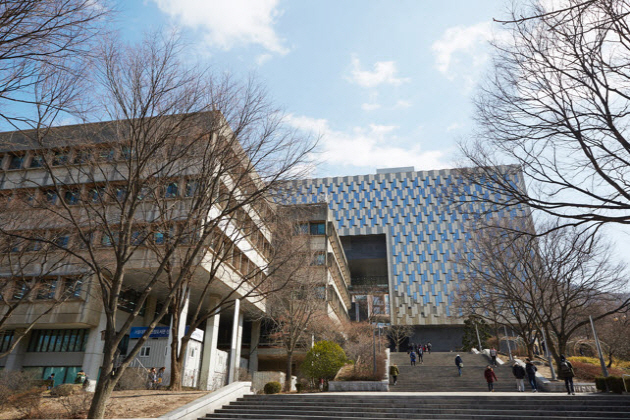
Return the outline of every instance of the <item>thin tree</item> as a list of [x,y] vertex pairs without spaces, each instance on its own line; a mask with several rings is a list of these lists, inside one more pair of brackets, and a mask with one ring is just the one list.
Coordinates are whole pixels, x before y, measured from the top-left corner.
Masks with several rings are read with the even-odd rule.
[[414,331],[413,326],[409,325],[391,325],[386,329],[388,338],[394,343],[396,353],[400,351],[400,347],[404,341],[412,336]]
[[[630,144],[628,140],[627,110],[630,106],[630,75],[626,70],[630,63],[630,2],[626,0],[569,1],[550,3],[545,8],[539,1],[529,1],[517,6],[509,18],[503,21],[506,31],[494,45],[493,73],[481,87],[481,93],[476,100],[478,127],[475,141],[461,146],[470,163],[479,168],[469,174],[480,182],[491,179],[495,182],[487,186],[492,193],[480,199],[502,208],[521,204],[564,220],[563,224],[598,226],[607,223],[630,224],[630,195],[627,182],[630,157]],[[496,167],[505,163],[516,167],[508,176],[497,176]]]

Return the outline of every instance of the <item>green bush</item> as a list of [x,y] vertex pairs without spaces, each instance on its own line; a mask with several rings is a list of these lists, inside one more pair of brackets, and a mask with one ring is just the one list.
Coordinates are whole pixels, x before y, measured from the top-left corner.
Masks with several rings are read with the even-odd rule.
[[264,387],[264,393],[267,394],[276,394],[280,392],[281,390],[281,385],[279,382],[273,381],[272,382],[268,382]]
[[299,394],[301,392],[303,388],[303,384],[299,383],[296,383],[296,390]]
[[336,343],[328,341],[319,341],[309,351],[306,356],[302,365],[302,369],[308,377],[317,379],[322,378],[325,380],[332,380],[335,376],[341,367],[343,367],[347,361],[346,355],[343,349]]

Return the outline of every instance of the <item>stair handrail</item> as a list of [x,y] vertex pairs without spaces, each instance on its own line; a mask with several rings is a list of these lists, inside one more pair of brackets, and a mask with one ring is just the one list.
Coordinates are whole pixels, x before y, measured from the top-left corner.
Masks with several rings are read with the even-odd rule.
[[626,392],[629,392],[627,387],[626,380],[623,378],[627,377],[630,378],[630,374],[622,374],[622,381],[624,385],[624,388]]

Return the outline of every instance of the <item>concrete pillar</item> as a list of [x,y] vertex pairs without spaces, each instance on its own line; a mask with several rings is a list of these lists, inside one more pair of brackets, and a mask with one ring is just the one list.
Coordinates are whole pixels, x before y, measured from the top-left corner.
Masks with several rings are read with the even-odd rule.
[[91,329],[89,333],[85,349],[82,368],[90,380],[95,380],[98,378],[99,370],[102,364],[104,344],[104,340],[102,338],[101,332],[106,330],[107,321],[105,312],[103,311],[100,316],[99,325],[95,328]]
[[[215,366],[217,359],[217,347],[219,336],[220,308],[217,308],[216,314],[207,320],[204,337],[202,360],[199,382],[199,390],[212,390],[214,383],[213,381]],[[220,301],[220,297],[212,296],[209,303],[209,308],[217,307]]]
[[249,372],[252,374],[258,370],[258,347],[260,336],[261,320],[256,320],[252,322],[251,335],[250,351],[249,364]]
[[238,380],[238,370],[240,362],[242,338],[242,333],[243,319],[240,310],[240,300],[236,299],[234,302],[234,313],[232,333],[230,353],[230,357],[228,379],[228,384],[232,383]]
[[[8,371],[14,370],[20,370],[22,367],[22,361],[27,348],[28,343],[30,339],[32,332],[30,332],[25,336],[24,336],[16,346],[12,352],[6,357],[6,361],[4,369]],[[14,334],[24,333],[16,330]]]
[[145,313],[143,321],[143,325],[148,326],[153,320],[155,316],[155,312],[157,307],[157,297],[153,295],[149,295],[146,300]]

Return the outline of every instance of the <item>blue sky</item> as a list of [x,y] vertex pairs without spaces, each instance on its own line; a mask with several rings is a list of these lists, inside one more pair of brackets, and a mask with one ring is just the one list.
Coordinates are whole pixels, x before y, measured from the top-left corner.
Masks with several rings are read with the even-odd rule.
[[221,0],[133,0],[121,4],[119,23],[124,38],[131,40],[141,39],[143,31],[174,27],[182,32],[189,44],[189,58],[210,64],[216,71],[228,71],[244,77],[253,71],[267,87],[273,100],[287,112],[289,124],[323,136],[313,176],[331,176],[373,173],[377,167],[415,166],[417,170],[455,167],[457,156],[456,142],[472,130],[472,100],[476,85],[488,67],[489,53],[488,39],[501,27],[491,20],[505,15],[506,0],[461,1],[449,0],[444,2],[351,0],[337,1]]

